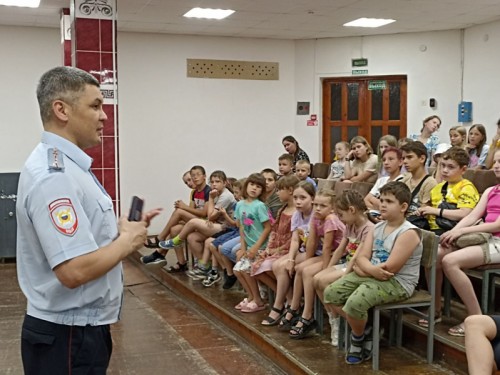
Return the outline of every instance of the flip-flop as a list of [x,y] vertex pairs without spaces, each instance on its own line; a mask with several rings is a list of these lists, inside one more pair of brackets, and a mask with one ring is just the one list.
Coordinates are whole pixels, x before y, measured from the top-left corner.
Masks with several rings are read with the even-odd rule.
[[262,306],[257,305],[254,301],[251,301],[243,307],[242,308],[240,311],[246,313],[251,313],[261,311],[265,309],[266,308],[265,305],[260,305]]
[[245,298],[235,306],[234,307],[235,309],[240,310],[249,303],[247,298]]
[[448,334],[452,336],[459,337],[464,337],[465,335],[465,330],[463,324],[464,323],[461,323],[457,325],[452,327],[448,330]]

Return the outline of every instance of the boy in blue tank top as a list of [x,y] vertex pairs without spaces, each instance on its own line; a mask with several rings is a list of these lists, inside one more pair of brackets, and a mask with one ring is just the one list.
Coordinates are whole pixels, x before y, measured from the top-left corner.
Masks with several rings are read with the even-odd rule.
[[352,329],[351,344],[346,356],[346,363],[351,364],[358,364],[365,360],[371,358],[371,339],[366,338],[371,335],[371,327],[367,327],[368,310],[374,306],[403,300],[409,298],[413,293],[419,278],[420,261],[422,254],[422,245],[421,236],[417,227],[407,221],[405,217],[411,198],[410,190],[406,185],[400,182],[389,182],[380,189],[380,209],[382,221],[374,226],[367,236],[361,247],[352,272],[344,276],[326,288],[324,294],[325,302],[335,305],[335,311],[344,316]]

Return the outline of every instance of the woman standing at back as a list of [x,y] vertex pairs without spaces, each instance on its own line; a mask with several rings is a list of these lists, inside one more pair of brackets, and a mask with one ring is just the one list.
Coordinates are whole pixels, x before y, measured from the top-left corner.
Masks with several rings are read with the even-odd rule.
[[295,169],[295,165],[298,160],[306,160],[310,163],[310,160],[306,152],[300,148],[298,142],[293,136],[289,135],[283,138],[282,143],[285,149],[288,153],[294,157],[293,166]]
[[410,135],[410,139],[415,141],[419,141],[426,146],[428,153],[427,161],[426,166],[430,166],[433,159],[433,155],[435,151],[437,146],[440,142],[438,136],[434,134],[439,130],[441,125],[441,121],[440,117],[436,115],[432,115],[424,119],[422,128],[420,134],[414,134]]

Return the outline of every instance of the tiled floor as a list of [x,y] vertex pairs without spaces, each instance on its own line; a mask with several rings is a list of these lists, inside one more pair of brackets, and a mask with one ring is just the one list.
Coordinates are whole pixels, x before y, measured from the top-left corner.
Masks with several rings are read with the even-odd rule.
[[[108,374],[144,374],[149,375],[173,373],[178,374],[233,374],[272,375],[285,373],[272,363],[280,363],[284,359],[298,363],[302,374],[371,374],[371,365],[369,361],[357,366],[347,366],[344,361],[344,353],[329,345],[326,336],[313,335],[309,338],[297,341],[288,339],[287,335],[272,327],[262,327],[259,322],[267,313],[245,314],[235,312],[233,305],[242,298],[242,292],[237,290],[222,291],[220,285],[214,288],[205,288],[198,282],[193,282],[185,274],[171,275],[160,269],[151,274],[148,269],[132,260],[124,262],[125,270],[125,299],[121,321],[113,326],[114,350]],[[18,287],[14,264],[0,264],[0,277],[2,288],[0,292],[0,375],[18,375],[23,374],[19,350],[19,331],[25,308],[25,299]],[[456,373],[439,365],[427,365],[423,359],[406,350],[384,347],[381,359],[381,374],[451,374]],[[273,362],[262,356],[228,327],[246,325],[250,331],[249,342],[257,343],[257,349],[262,350],[264,342],[272,342],[276,352],[267,352],[267,358],[273,358]],[[176,287],[196,293],[200,299],[195,302],[178,290],[171,291]],[[210,314],[209,302],[225,313],[215,318]],[[169,283],[157,275],[167,275]],[[287,373],[300,373],[296,370]]]
[[[112,331],[114,349],[108,374],[145,374],[150,375],[172,373],[180,375],[185,374],[282,374],[282,371],[230,334],[206,319],[193,308],[186,305],[163,286],[145,274],[136,266],[126,260],[125,265],[125,299],[121,321],[113,326]],[[16,277],[15,264],[0,264],[1,286],[0,299],[0,374],[19,375],[23,373],[20,355],[20,328],[25,309],[25,299],[18,286]]]

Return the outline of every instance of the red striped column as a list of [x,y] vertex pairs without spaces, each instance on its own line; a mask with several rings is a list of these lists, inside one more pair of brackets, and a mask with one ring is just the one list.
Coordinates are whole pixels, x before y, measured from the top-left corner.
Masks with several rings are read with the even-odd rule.
[[72,65],[91,73],[99,80],[104,100],[104,110],[108,118],[105,126],[101,145],[85,151],[94,159],[92,170],[113,200],[115,211],[119,215],[120,190],[119,185],[118,119],[117,84],[116,15],[116,0],[71,0],[71,51]]

